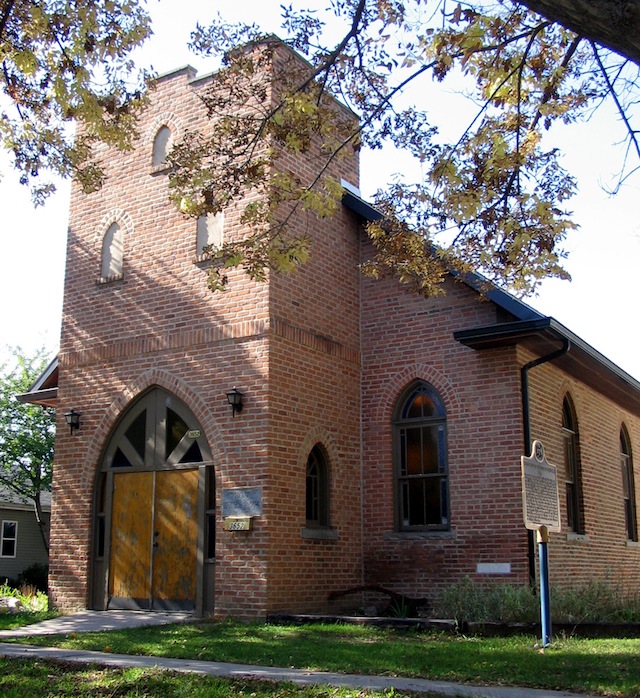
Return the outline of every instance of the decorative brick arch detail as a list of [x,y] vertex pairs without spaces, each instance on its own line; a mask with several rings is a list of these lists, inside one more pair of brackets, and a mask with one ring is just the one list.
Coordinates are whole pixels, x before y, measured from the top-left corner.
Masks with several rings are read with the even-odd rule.
[[156,136],[161,128],[165,126],[169,128],[172,134],[172,138],[176,140],[182,136],[186,130],[181,118],[171,112],[164,112],[155,118],[147,130],[144,141],[146,147],[149,151],[150,156]]
[[174,395],[188,407],[203,428],[212,454],[216,470],[227,462],[226,452],[219,447],[223,442],[221,433],[214,416],[202,398],[182,380],[169,372],[154,368],[145,372],[123,389],[120,394],[108,407],[93,434],[87,449],[87,462],[92,466],[85,471],[85,487],[92,488],[101,462],[104,447],[118,420],[134,399],[150,388],[159,387]]
[[460,416],[461,412],[460,401],[451,383],[445,375],[431,365],[425,364],[414,364],[405,368],[390,379],[377,402],[375,418],[378,423],[384,422],[391,423],[393,412],[398,398],[411,382],[421,380],[428,382],[438,391],[444,401],[447,413],[447,419],[454,419]]
[[113,223],[117,223],[123,227],[125,239],[129,235],[133,233],[134,229],[134,225],[133,220],[127,212],[121,209],[117,208],[111,210],[101,218],[96,228],[94,236],[94,243],[95,247],[98,251],[98,256],[101,257],[102,251],[102,245],[103,239],[108,229]]
[[299,450],[298,459],[298,463],[305,467],[307,462],[308,457],[311,451],[316,444],[320,444],[326,453],[328,458],[329,482],[331,485],[331,474],[335,469],[339,460],[337,444],[332,434],[322,427],[316,426],[309,430],[303,440]]

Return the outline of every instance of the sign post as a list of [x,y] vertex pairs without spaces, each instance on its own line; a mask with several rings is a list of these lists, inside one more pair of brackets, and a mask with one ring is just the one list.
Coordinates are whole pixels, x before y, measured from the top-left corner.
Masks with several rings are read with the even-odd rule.
[[546,461],[543,444],[538,440],[534,441],[531,456],[521,456],[523,511],[525,528],[537,531],[539,561],[542,639],[542,647],[549,646],[551,639],[551,617],[548,560],[548,547],[549,532],[561,532],[557,474],[557,468]]

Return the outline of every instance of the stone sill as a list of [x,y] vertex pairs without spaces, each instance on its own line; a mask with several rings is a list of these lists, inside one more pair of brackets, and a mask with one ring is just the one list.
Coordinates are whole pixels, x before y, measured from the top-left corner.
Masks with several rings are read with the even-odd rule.
[[96,285],[104,285],[123,280],[125,274],[118,274],[114,275],[105,277],[101,277],[96,281]]
[[434,531],[408,531],[404,532],[400,531],[394,532],[386,532],[383,536],[385,540],[394,541],[434,540],[454,540],[456,537],[455,533],[452,531],[432,530]]
[[566,533],[566,539],[568,542],[585,543],[589,543],[590,539],[588,535],[584,534],[580,534],[571,532]]
[[338,532],[336,529],[326,528],[309,528],[305,527],[300,529],[301,538],[307,540],[336,541],[338,538]]

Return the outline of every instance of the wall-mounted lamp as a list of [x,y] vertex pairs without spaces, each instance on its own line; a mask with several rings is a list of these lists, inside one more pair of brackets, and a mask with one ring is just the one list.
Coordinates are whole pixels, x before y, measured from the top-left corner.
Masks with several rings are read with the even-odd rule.
[[73,434],[73,431],[80,428],[80,413],[76,412],[74,408],[71,411],[64,414],[66,421],[70,428],[70,433]]
[[232,387],[234,388],[226,394],[228,401],[232,408],[233,416],[234,418],[236,412],[241,412],[243,407],[242,398],[244,393],[238,391],[236,387]]

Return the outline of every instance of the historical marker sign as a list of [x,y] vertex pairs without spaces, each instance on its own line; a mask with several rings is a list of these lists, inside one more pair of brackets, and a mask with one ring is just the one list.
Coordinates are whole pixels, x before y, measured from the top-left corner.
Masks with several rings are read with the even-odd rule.
[[262,513],[262,487],[235,487],[233,488],[225,488],[222,492],[222,515],[224,518],[229,517],[245,517],[260,516]]
[[523,509],[525,528],[533,530],[537,530],[544,526],[551,532],[561,532],[559,498],[556,467],[546,461],[543,444],[539,441],[534,441],[532,453],[529,457],[521,456]]

